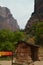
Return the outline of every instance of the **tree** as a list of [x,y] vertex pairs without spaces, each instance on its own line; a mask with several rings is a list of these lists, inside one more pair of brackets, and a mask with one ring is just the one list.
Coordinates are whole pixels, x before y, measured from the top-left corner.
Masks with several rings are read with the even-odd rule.
[[5,29],[1,30],[0,31],[0,42],[10,41],[14,41],[13,40],[14,33],[13,32],[9,30],[3,30]]
[[13,32],[9,30],[0,30],[0,50],[12,50],[16,48],[16,45],[19,40],[21,40],[25,38],[25,33],[21,31],[17,31]]
[[34,24],[32,29],[34,32],[36,43],[36,44],[41,45],[43,45],[43,22],[39,22],[36,24]]

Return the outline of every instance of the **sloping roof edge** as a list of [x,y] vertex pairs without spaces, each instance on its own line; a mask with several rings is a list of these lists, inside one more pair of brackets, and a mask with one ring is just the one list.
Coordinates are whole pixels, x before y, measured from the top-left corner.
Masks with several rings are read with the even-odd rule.
[[23,42],[27,44],[28,45],[33,46],[39,48],[39,45],[34,45],[36,44],[29,43],[23,40],[19,40],[21,41],[18,41],[17,45],[18,44],[21,42]]

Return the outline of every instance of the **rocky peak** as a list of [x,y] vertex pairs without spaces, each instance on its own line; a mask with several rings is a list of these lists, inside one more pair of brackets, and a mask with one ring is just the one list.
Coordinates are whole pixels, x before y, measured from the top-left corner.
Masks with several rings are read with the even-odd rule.
[[[9,14],[10,15],[11,14],[10,10],[6,7],[1,7],[0,5],[0,16],[6,17],[8,17]],[[7,16],[6,16],[6,15],[7,15]]]
[[19,30],[19,27],[16,19],[14,18],[13,17],[10,11],[7,7],[1,7],[0,5],[0,29],[9,29],[13,31]]

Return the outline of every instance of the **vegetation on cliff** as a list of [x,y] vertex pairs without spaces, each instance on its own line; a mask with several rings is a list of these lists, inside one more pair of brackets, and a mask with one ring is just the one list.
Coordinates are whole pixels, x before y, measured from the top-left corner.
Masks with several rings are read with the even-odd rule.
[[31,33],[30,35],[35,36],[35,43],[39,45],[43,45],[43,22],[39,22],[35,24],[34,24],[30,30],[31,30],[30,34]]

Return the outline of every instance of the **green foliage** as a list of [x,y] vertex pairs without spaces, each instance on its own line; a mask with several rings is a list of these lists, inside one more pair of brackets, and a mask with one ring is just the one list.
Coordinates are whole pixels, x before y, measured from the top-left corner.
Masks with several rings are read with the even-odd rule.
[[20,40],[22,40],[23,36],[23,32],[17,31],[15,32],[14,33],[14,41],[17,42]]
[[13,32],[9,30],[0,30],[0,50],[13,50],[14,49],[15,50],[17,42],[20,40],[24,39],[25,35],[24,36],[24,32],[19,31]]
[[12,31],[6,30],[0,30],[0,42],[11,41],[13,40],[14,33]]
[[36,44],[41,45],[43,45],[43,22],[38,22],[38,23],[33,25],[32,27],[32,31],[33,33],[31,34],[35,35],[35,38]]
[[14,43],[7,41],[3,43],[2,42],[1,49],[2,50],[6,50],[4,51],[9,50],[14,50],[12,49],[16,50],[15,49]]

